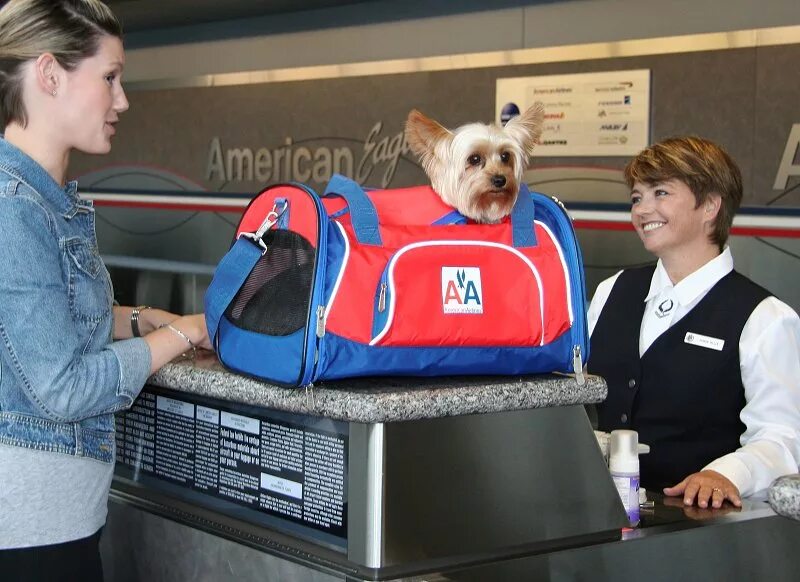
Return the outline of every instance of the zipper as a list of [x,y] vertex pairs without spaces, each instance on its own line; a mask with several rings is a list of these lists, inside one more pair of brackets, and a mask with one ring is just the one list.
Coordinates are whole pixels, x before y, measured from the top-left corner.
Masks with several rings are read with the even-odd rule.
[[[586,289],[585,276],[582,266],[582,259],[580,249],[578,245],[572,220],[565,206],[559,199],[534,192],[537,196],[535,202],[551,214],[554,224],[560,230],[556,234],[557,241],[564,241],[565,258],[571,277],[576,276],[578,285],[572,285],[573,309],[575,321],[571,335],[573,339],[573,355],[577,354],[582,362],[588,355],[588,326],[585,314],[585,299],[583,295]],[[573,368],[575,368],[575,358],[573,357]]]
[[317,210],[318,220],[318,241],[314,274],[314,280],[312,286],[312,295],[309,315],[315,314],[316,318],[315,331],[314,335],[306,333],[303,357],[298,384],[303,387],[311,384],[319,362],[320,356],[321,341],[325,334],[325,308],[323,295],[324,291],[325,271],[327,260],[327,228],[328,217],[320,198],[314,191],[302,184],[294,184],[304,189],[311,196]]
[[[318,305],[316,312],[316,337],[320,339],[324,336],[325,332],[325,305]],[[315,362],[319,359],[315,356]]]
[[583,370],[583,365],[581,352],[581,348],[578,344],[573,347],[573,368],[575,376],[576,381],[579,386],[585,386],[586,380]]
[[380,287],[380,291],[378,303],[378,312],[383,313],[386,307],[386,294],[388,285],[387,285],[386,281],[382,281]]

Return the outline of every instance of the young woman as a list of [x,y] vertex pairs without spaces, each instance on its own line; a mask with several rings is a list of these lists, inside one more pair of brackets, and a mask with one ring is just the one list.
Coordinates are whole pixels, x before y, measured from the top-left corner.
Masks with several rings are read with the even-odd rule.
[[121,83],[124,59],[120,25],[107,7],[98,0],[10,0],[0,11],[0,114],[5,133],[0,143],[0,297],[0,574],[8,580],[102,580],[98,541],[106,516],[107,500],[114,462],[114,412],[129,407],[152,372],[193,346],[210,348],[202,314],[182,317],[156,309],[114,307],[110,279],[98,253],[92,204],[79,198],[75,182],[65,182],[72,149],[96,155],[109,152],[119,116],[129,108]]
[[589,310],[591,345],[590,371],[606,378],[610,392],[598,411],[599,429],[608,431],[620,428],[638,430],[640,441],[651,446],[651,452],[641,458],[641,483],[647,489],[662,489],[667,496],[683,496],[684,504],[719,508],[726,499],[738,506],[742,497],[764,490],[778,476],[799,471],[800,451],[800,318],[791,308],[733,269],[732,253],[725,245],[733,219],[742,199],[742,179],[736,163],[717,144],[695,137],[671,138],[645,149],[628,164],[624,173],[631,192],[631,215],[634,228],[648,251],[659,257],[655,267],[624,270],[599,285]]

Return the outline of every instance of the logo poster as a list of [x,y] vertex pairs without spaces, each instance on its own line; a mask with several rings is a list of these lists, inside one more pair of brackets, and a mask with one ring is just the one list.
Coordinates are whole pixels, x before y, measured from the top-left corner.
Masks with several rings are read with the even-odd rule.
[[498,79],[496,87],[496,118],[501,124],[538,101],[545,107],[545,124],[535,156],[633,156],[649,144],[650,92],[650,70],[632,70],[579,74],[524,77]]

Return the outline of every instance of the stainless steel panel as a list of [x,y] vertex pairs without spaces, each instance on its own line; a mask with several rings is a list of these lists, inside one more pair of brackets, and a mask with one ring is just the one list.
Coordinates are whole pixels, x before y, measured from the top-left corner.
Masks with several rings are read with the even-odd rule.
[[383,551],[383,542],[384,470],[385,466],[384,423],[371,424],[351,423],[350,428],[348,460],[349,464],[348,483],[349,487],[348,502],[348,560],[373,568],[379,567],[382,563]]
[[448,562],[470,562],[584,543],[593,536],[600,538],[619,537],[620,528],[628,522],[582,405],[494,414],[476,415],[385,425],[384,522],[384,568],[415,563]]

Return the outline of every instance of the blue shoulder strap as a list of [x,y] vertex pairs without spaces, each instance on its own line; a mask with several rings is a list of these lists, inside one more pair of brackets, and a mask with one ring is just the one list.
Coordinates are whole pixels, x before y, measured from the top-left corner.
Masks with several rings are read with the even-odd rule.
[[262,254],[262,248],[246,237],[239,237],[233,246],[222,259],[216,269],[212,281],[207,290],[204,297],[205,316],[209,337],[212,345],[216,346],[216,336],[220,320],[225,311],[255,266]]
[[344,198],[348,205],[355,234],[358,241],[363,244],[382,245],[379,228],[379,224],[377,212],[374,206],[358,183],[342,175],[335,174],[328,183],[322,197],[337,195]]

